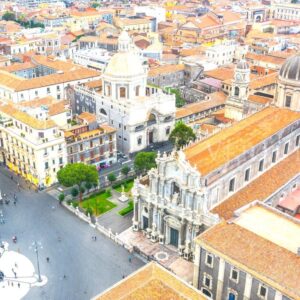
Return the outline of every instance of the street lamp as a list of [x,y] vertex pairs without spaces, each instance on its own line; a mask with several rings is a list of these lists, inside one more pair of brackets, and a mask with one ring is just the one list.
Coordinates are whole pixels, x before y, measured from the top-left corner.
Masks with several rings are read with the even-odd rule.
[[42,246],[40,242],[39,243],[35,241],[32,244],[33,250],[34,250],[36,254],[37,262],[38,278],[38,282],[42,282],[42,280],[40,272],[39,261],[39,257],[38,252],[39,248],[42,249]]

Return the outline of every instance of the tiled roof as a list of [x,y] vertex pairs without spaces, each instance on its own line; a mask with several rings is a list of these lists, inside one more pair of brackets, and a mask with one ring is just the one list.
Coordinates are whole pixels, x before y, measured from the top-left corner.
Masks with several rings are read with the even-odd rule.
[[279,201],[278,206],[288,209],[292,211],[296,211],[300,206],[300,188],[299,188],[295,190],[286,197]]
[[249,101],[258,103],[266,105],[267,104],[269,103],[274,99],[266,97],[258,95],[249,95],[248,98]]
[[183,107],[176,110],[176,119],[182,118],[193,114],[201,112],[220,105],[225,104],[226,96],[223,92],[214,92],[216,93],[209,94],[210,99],[208,100],[203,100],[199,102],[189,104]]
[[4,113],[6,115],[10,116],[15,119],[35,129],[39,130],[43,130],[53,128],[57,126],[54,121],[50,120],[39,120],[20,110],[16,109],[13,105],[9,104],[1,106],[0,107],[0,112]]
[[285,60],[284,58],[277,57],[269,55],[262,55],[248,52],[246,55],[246,59],[253,60],[254,62],[257,61],[262,61],[267,63],[271,63],[276,65],[281,66]]
[[227,223],[223,221],[205,232],[196,238],[196,242],[200,244],[206,249],[225,259],[225,260],[239,269],[245,271],[263,282],[279,291],[286,296],[292,299],[300,299],[300,260],[298,255],[258,235],[251,231],[246,229],[241,226],[231,222]]
[[196,166],[199,171],[203,176],[219,168],[223,165],[237,157],[282,129],[300,119],[300,112],[295,112],[287,109],[283,109],[275,107],[267,107],[261,111],[252,115],[212,136],[191,146],[184,150],[186,158],[192,166]]
[[79,116],[78,114],[78,118],[84,120],[89,123],[95,122],[96,120],[96,115],[88,112],[82,112]]
[[212,69],[214,70],[205,71],[204,74],[206,77],[210,77],[223,81],[228,79],[232,79],[234,76],[234,69],[232,68],[224,68],[220,67],[222,68]]
[[15,76],[14,75],[4,71],[0,71],[0,85],[11,89],[15,91],[21,91],[26,90],[43,87],[67,82],[95,77],[101,75],[97,71],[90,69],[82,68],[80,69],[63,73],[57,73],[35,78],[29,79],[25,79]]
[[172,65],[163,65],[156,67],[150,69],[148,73],[148,77],[154,77],[158,76],[162,74],[168,74],[177,72],[185,70],[184,69],[184,65],[182,64],[175,65],[171,64]]
[[194,300],[202,300],[207,299],[202,293],[186,283],[162,267],[155,263],[151,262],[115,285],[94,298],[93,300],[147,300],[187,300],[185,299]]
[[24,70],[29,69],[36,67],[35,65],[30,62],[27,62],[23,63],[15,63],[5,67],[1,68],[1,69],[10,73],[11,73]]
[[247,204],[255,200],[263,201],[267,198],[286,183],[300,172],[300,150],[298,150],[286,158],[275,165],[253,181],[230,197],[212,209],[212,212],[217,214],[221,217],[225,219],[230,219],[233,215],[234,211]]
[[251,81],[249,85],[250,89],[260,89],[266,86],[268,86],[276,83],[277,78],[278,74],[279,73],[276,72],[272,73],[262,77],[257,77],[256,79],[252,80]]

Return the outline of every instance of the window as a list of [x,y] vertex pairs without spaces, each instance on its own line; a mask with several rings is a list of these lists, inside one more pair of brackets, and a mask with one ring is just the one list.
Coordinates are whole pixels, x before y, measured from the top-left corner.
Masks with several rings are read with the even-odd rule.
[[38,96],[38,91],[36,89],[35,94],[35,96]]
[[261,284],[260,285],[258,291],[258,295],[260,298],[265,299],[267,296],[267,287],[266,287]]
[[48,95],[50,92],[50,88],[48,86],[47,91]]
[[277,158],[277,151],[273,151],[272,156],[272,163],[275,163]]
[[93,146],[93,141],[90,141],[90,148],[94,147]]
[[166,128],[166,135],[169,135],[170,133],[170,127]]
[[63,158],[61,156],[59,159],[59,164],[63,164]]
[[246,169],[245,173],[245,177],[244,178],[245,182],[248,182],[250,178],[250,168],[249,168],[247,169]]
[[262,159],[261,161],[260,159],[259,166],[259,171],[262,172],[264,168],[264,159]]
[[299,146],[300,142],[300,136],[299,134],[296,138],[296,144],[295,142],[296,147]]
[[83,151],[83,144],[80,144],[80,151]]
[[286,143],[284,147],[284,154],[286,155],[288,153],[289,147],[289,143]]
[[46,171],[49,167],[49,163],[47,162],[45,162],[45,169]]
[[205,264],[209,266],[209,267],[213,267],[213,256],[211,254],[207,253],[206,252]]
[[291,97],[292,96],[288,95],[286,97],[285,103],[285,107],[291,107]]
[[136,96],[139,96],[140,90],[140,86],[137,86],[136,89]]
[[201,289],[202,293],[211,298],[212,298],[212,293],[206,289],[204,288]]
[[142,144],[142,138],[140,136],[137,140],[137,144],[140,145]]
[[239,273],[238,270],[237,270],[233,268],[231,270],[230,279],[236,282],[238,282],[239,277]]
[[211,276],[210,276],[206,274],[204,274],[203,281],[203,285],[208,288],[211,289],[212,285],[212,280]]
[[126,96],[126,88],[124,87],[120,87],[119,91],[120,95],[120,98],[125,98]]
[[237,87],[235,87],[234,92],[234,96],[239,96],[239,88]]
[[235,178],[232,178],[229,183],[229,192],[233,192],[235,187]]

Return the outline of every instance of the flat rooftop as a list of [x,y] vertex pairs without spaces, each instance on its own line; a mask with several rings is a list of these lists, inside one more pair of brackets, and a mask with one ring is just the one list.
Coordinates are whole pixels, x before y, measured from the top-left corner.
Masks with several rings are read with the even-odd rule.
[[274,213],[272,210],[268,210],[264,207],[260,206],[253,206],[248,209],[241,214],[241,216],[234,220],[234,223],[254,233],[263,238],[267,239],[272,242],[279,246],[284,248],[292,252],[297,253],[297,250],[300,245],[300,222],[294,222],[292,219],[282,215]]

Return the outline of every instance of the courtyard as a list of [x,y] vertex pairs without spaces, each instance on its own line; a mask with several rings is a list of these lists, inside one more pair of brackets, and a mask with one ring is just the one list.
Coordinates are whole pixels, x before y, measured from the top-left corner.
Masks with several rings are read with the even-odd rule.
[[[48,283],[41,287],[33,287],[23,299],[33,300],[48,299],[54,300],[67,299],[89,299],[112,285],[121,279],[123,275],[128,275],[143,265],[142,261],[134,257],[130,263],[128,259],[129,255],[126,250],[101,234],[97,231],[80,220],[67,210],[60,206],[58,202],[45,192],[37,193],[31,190],[21,188],[19,193],[15,177],[13,182],[7,170],[0,168],[0,187],[2,194],[6,193],[11,200],[15,192],[18,200],[15,206],[11,201],[9,205],[4,204],[0,206],[4,216],[5,224],[0,224],[0,241],[6,241],[10,244],[9,249],[23,255],[32,262],[36,272],[36,255],[31,246],[33,241],[37,241],[41,246],[39,253],[41,274],[47,277]],[[17,236],[17,244],[12,243],[12,236]],[[97,240],[93,241],[91,236],[96,236]],[[47,263],[46,257],[50,257]]]

